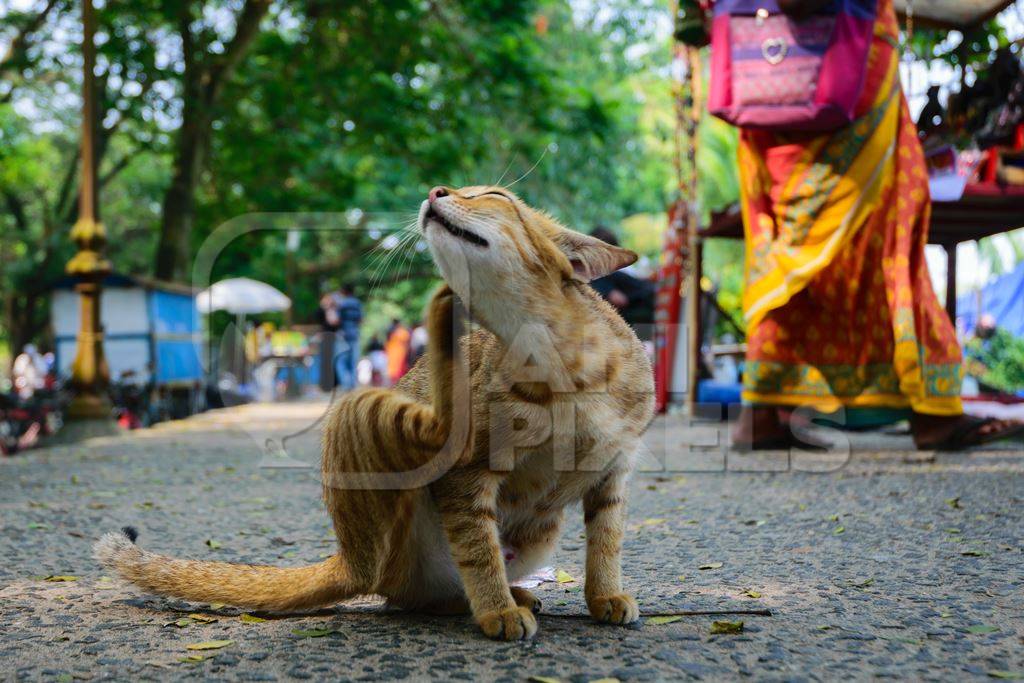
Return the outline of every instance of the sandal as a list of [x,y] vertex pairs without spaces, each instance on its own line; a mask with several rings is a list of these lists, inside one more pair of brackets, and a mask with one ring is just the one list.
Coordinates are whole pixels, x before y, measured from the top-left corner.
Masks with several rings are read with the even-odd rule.
[[[917,444],[917,450],[958,451],[1024,435],[1024,422],[1016,422],[993,417],[981,418],[968,415],[963,415],[958,425],[954,427],[950,434],[940,441],[934,444]],[[998,423],[1007,423],[1007,427],[987,433],[981,432],[984,428]]]

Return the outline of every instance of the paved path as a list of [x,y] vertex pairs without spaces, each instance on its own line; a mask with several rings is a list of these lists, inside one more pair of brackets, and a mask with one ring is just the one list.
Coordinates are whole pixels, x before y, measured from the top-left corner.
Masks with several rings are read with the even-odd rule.
[[[0,462],[0,660],[4,679],[158,678],[391,680],[400,677],[519,681],[535,675],[583,682],[608,676],[623,680],[712,679],[752,676],[760,679],[919,678],[961,680],[1024,670],[1024,455],[1012,450],[928,458],[898,450],[855,453],[847,465],[829,474],[742,471],[774,462],[732,459],[725,472],[639,473],[634,482],[625,557],[627,583],[646,612],[770,608],[775,616],[723,617],[746,624],[740,635],[711,635],[713,617],[686,617],[670,623],[645,622],[632,628],[601,627],[587,621],[579,582],[541,585],[546,613],[533,643],[489,643],[466,618],[432,618],[381,612],[369,601],[313,615],[246,623],[236,610],[157,599],[112,581],[89,559],[90,545],[97,534],[129,523],[139,527],[142,544],[152,550],[190,557],[295,565],[316,561],[332,550],[328,520],[320,505],[318,483],[310,470],[263,468],[263,444],[310,424],[318,405],[252,406],[218,412],[122,437],[44,450]],[[581,515],[574,515],[557,553],[557,566],[575,578],[582,575]],[[316,461],[316,430],[288,443],[301,460]],[[188,650],[188,644],[218,640],[234,641],[219,650]],[[671,425],[663,433],[670,444],[679,434]]]

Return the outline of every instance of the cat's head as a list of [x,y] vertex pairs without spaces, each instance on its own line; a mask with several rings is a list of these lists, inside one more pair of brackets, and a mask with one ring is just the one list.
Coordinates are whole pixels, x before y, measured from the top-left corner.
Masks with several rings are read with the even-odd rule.
[[473,314],[494,327],[506,327],[502,322],[520,321],[542,308],[557,306],[567,285],[601,277],[633,263],[637,258],[636,253],[568,229],[546,214],[528,206],[507,189],[489,186],[473,186],[461,188],[435,187],[421,206],[419,223],[435,260],[448,284],[468,305]]

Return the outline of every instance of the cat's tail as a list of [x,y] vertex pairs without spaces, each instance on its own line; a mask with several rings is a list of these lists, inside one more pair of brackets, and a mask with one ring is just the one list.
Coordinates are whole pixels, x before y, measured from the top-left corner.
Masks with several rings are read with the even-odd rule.
[[332,604],[359,594],[349,581],[341,557],[336,555],[317,564],[303,567],[285,568],[206,561],[196,561],[176,559],[144,551],[134,543],[136,531],[126,526],[121,532],[104,534],[93,547],[94,557],[128,581],[148,591],[196,602],[221,603],[254,610],[281,611],[308,609]]

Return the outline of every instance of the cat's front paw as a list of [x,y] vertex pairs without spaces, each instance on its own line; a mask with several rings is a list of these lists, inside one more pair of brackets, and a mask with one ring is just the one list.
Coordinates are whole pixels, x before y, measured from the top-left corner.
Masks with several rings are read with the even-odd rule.
[[533,614],[528,608],[518,606],[502,610],[487,612],[479,616],[477,620],[482,630],[489,638],[507,641],[529,639],[536,633],[537,623]]
[[631,624],[639,619],[639,610],[636,600],[630,595],[622,593],[612,595],[595,597],[588,600],[588,606],[590,613],[595,620],[603,623],[620,624]]

